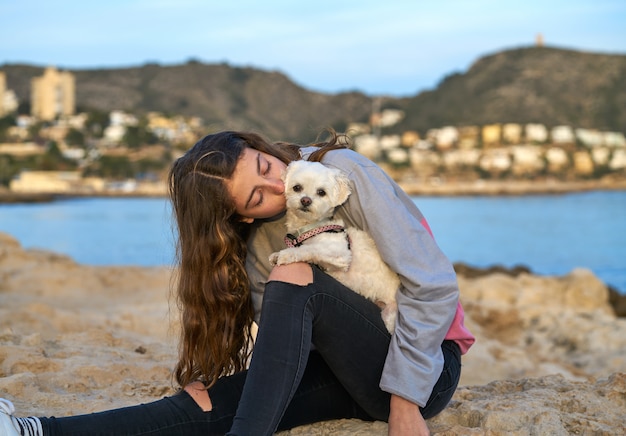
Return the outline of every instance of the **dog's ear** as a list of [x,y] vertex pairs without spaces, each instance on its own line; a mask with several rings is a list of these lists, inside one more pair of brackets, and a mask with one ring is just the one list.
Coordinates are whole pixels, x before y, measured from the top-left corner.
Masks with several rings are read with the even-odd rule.
[[305,170],[310,164],[311,166],[311,162],[304,160],[294,160],[289,163],[286,168],[283,177],[287,178],[291,175],[298,173]]
[[284,182],[287,187],[288,184],[288,180],[291,174],[292,174],[297,170],[298,164],[299,161],[293,161],[289,163],[285,169],[281,174],[281,178],[283,182]]
[[338,200],[338,204],[342,204],[346,201],[351,193],[350,182],[348,177],[344,173],[339,170],[334,170],[335,174],[335,180],[336,182],[334,187],[337,200]]

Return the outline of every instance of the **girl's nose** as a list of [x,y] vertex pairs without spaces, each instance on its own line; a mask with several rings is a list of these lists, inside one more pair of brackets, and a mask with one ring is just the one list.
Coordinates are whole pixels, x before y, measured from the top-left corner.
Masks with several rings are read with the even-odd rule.
[[284,184],[282,180],[280,179],[268,179],[269,190],[273,193],[278,194],[283,194],[284,192]]

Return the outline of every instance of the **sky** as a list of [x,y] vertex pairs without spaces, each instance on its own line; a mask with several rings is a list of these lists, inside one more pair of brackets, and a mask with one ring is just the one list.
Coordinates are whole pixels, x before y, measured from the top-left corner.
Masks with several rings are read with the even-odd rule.
[[534,45],[538,34],[542,35],[545,46],[590,52],[626,55],[626,0],[532,0],[520,1],[498,0],[359,0],[353,1],[327,0],[305,1],[291,0],[111,0],[94,2],[82,0],[0,0],[0,65],[20,63],[69,69],[84,69],[134,67],[155,62],[165,66],[182,64],[192,59],[206,63],[225,63],[234,66],[281,72],[305,89],[327,93],[358,91],[371,95],[410,96],[435,87],[447,75],[466,71],[480,57],[504,50]]

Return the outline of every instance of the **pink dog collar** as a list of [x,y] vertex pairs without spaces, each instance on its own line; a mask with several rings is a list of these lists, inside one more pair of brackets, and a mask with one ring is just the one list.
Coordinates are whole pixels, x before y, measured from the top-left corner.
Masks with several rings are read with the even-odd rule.
[[[344,227],[340,225],[336,224],[328,224],[318,227],[314,228],[296,236],[290,233],[285,236],[284,240],[285,244],[289,247],[296,247],[301,246],[303,242],[312,237],[322,233],[328,232],[337,233],[344,232]],[[350,244],[349,238],[348,243]]]

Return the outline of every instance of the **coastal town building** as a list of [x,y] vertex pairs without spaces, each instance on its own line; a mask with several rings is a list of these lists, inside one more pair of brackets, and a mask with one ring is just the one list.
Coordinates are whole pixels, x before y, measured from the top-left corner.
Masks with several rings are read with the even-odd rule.
[[594,165],[593,160],[591,156],[588,152],[584,151],[578,151],[573,154],[573,158],[574,170],[576,174],[584,176],[592,174],[594,169]]
[[478,126],[463,126],[459,128],[459,138],[458,147],[461,149],[472,149],[478,146],[480,134],[480,130]]
[[409,162],[410,166],[421,179],[428,179],[441,173],[437,169],[439,169],[443,162],[442,156],[441,154],[431,150],[422,150],[414,148],[409,151]]
[[406,148],[411,148],[416,145],[420,139],[420,137],[419,133],[415,131],[410,130],[402,133],[401,140],[401,145]]
[[526,135],[526,140],[533,143],[545,143],[548,139],[548,130],[546,126],[542,124],[536,123],[530,123],[526,125],[525,131]]
[[436,144],[437,149],[442,150],[446,150],[450,149],[456,145],[458,141],[458,129],[453,126],[445,126],[438,129],[432,129],[432,135]]
[[511,168],[513,175],[518,176],[532,175],[537,173],[544,169],[545,165],[545,162],[543,158],[543,149],[541,146],[533,145],[517,145],[509,147],[512,158],[512,168]]
[[168,117],[158,112],[151,112],[147,114],[147,129],[154,134],[157,138],[168,141],[174,144],[187,144],[195,142],[197,139],[196,132],[203,128],[203,123],[200,117],[195,117],[185,118],[181,116]]
[[551,136],[553,143],[558,144],[573,144],[576,142],[575,135],[573,129],[569,126],[562,125],[554,127],[551,131]]
[[42,76],[34,77],[31,81],[31,114],[41,120],[49,121],[53,120],[59,116],[64,116],[73,115],[75,111],[75,80],[74,75],[67,71],[59,72],[55,67],[47,67]]
[[371,134],[365,134],[354,137],[354,147],[357,152],[363,155],[372,160],[377,160],[381,152],[379,143],[378,139],[375,135]]
[[511,123],[507,123],[502,126],[502,138],[505,144],[520,144],[522,140],[522,126],[519,124]]
[[139,181],[130,179],[119,181],[109,181],[99,177],[83,177],[80,171],[22,171],[19,176],[10,181],[10,190],[15,193],[28,194],[56,194],[111,195],[136,194],[150,196],[165,196],[167,191],[166,183],[162,181]]
[[554,174],[559,173],[565,170],[568,166],[570,162],[568,156],[566,152],[563,148],[553,146],[548,148],[545,152],[545,158],[547,162],[548,170],[549,172]]
[[458,171],[467,168],[475,167],[478,163],[481,155],[478,149],[472,148],[474,149],[466,149],[450,150],[449,152],[442,154],[444,167],[454,171]]
[[[404,117],[399,111],[382,111],[376,125],[365,122],[349,124],[346,129],[355,150],[388,169],[399,182],[410,182],[414,186],[491,180],[505,183],[514,181],[600,179],[622,180],[626,173],[626,140],[624,133],[581,128],[565,125],[549,126],[539,123],[495,123],[484,125],[450,125],[434,126],[423,132],[408,130],[393,133],[381,127],[395,124]],[[58,168],[78,168],[75,172],[12,170],[2,181],[11,191],[23,193],[73,193],[82,194],[143,193],[147,195],[162,195],[165,191],[162,168],[196,141],[205,130],[202,119],[151,112],[140,116],[120,110],[110,111],[107,121],[90,124],[88,113],[70,114],[74,108],[63,109],[63,105],[73,100],[73,78],[50,68],[41,77],[34,79],[33,101],[51,91],[57,98],[49,111],[50,122],[39,125],[47,99],[34,109],[39,115],[15,115],[15,125],[5,129],[0,147],[0,157],[10,156],[5,162],[19,161],[28,162],[24,167],[33,169],[31,162],[46,161],[38,157],[52,152],[66,160]],[[135,134],[140,129],[151,136],[149,140],[135,146],[124,140],[127,132]],[[119,161],[131,169],[129,173],[102,171],[102,165],[116,165]],[[5,89],[4,76],[0,74],[0,90]],[[72,96],[65,101],[61,95],[67,90]],[[103,175],[106,179],[93,179],[94,175]],[[37,127],[36,136],[32,127]]]
[[10,113],[15,111],[18,107],[19,103],[17,98],[15,92],[7,87],[7,82],[6,73],[0,70],[0,118],[5,116]]
[[396,124],[404,118],[404,112],[400,110],[390,109],[385,109],[381,111],[375,110],[372,114],[370,121],[370,125],[377,127],[388,127],[392,126]]
[[0,155],[6,155],[18,158],[40,155],[44,154],[45,150],[43,148],[32,142],[20,142],[16,143],[0,143]]
[[482,135],[483,147],[488,148],[499,147],[501,143],[502,126],[499,124],[491,124],[483,126],[482,131]]
[[390,150],[399,148],[401,145],[401,136],[399,135],[385,135],[380,138],[380,146],[382,150]]
[[622,148],[614,151],[611,159],[608,166],[610,170],[621,170],[626,169],[626,149]]
[[498,175],[509,170],[510,170],[513,161],[509,151],[505,148],[493,148],[491,149],[487,149],[482,155],[479,161],[479,165],[482,170],[490,173]]
[[11,191],[19,193],[60,193],[73,192],[80,185],[82,177],[79,171],[22,171],[19,176],[12,180],[10,184]]

